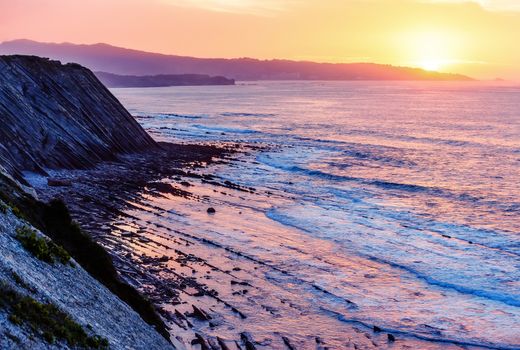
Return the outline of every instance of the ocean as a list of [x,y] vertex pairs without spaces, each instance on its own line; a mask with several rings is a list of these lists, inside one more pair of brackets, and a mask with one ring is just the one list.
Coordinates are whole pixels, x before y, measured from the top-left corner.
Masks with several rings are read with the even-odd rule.
[[[213,315],[214,323],[196,322],[193,327],[205,335],[234,339],[242,332],[249,332],[262,348],[284,348],[284,338],[299,349],[314,349],[321,344],[332,349],[383,347],[425,349],[442,349],[451,347],[520,349],[520,87],[501,83],[465,82],[246,82],[231,86],[112,89],[114,94],[156,140],[181,143],[238,144],[252,147],[232,161],[212,164],[208,169],[216,178],[256,190],[250,192],[216,187],[199,180],[188,189],[197,199],[144,197],[150,207],[159,210],[162,215],[151,215],[149,210],[131,209],[131,215],[155,228],[149,232],[163,243],[152,248],[133,247],[147,254],[172,255],[175,248],[164,242],[186,238],[187,251],[218,267],[196,277],[218,292],[220,301],[196,299]],[[189,343],[189,333],[180,327],[174,334]],[[196,298],[188,293],[183,297],[187,306]],[[398,340],[390,345],[386,333],[392,333]],[[208,206],[217,209],[213,216],[206,212]],[[184,306],[164,305],[172,311]],[[163,179],[176,186],[176,179]]]

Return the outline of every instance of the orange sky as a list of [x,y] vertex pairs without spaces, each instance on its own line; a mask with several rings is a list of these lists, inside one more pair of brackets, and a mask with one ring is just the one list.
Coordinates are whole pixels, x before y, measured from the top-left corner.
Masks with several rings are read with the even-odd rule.
[[105,42],[119,46],[157,52],[206,57],[233,57],[282,58],[334,62],[370,62],[417,66],[429,69],[464,73],[478,78],[491,79],[497,77],[520,80],[520,46],[517,42],[520,31],[520,0],[288,0],[0,0],[0,41],[23,38],[41,41],[85,43]]

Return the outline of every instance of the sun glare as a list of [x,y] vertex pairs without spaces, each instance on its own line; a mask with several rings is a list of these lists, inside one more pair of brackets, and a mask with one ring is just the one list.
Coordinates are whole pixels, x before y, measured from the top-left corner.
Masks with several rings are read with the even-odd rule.
[[410,65],[429,71],[441,71],[457,61],[457,57],[460,56],[461,51],[464,44],[459,35],[455,32],[451,32],[443,30],[431,30],[421,31],[419,30],[408,33],[400,38],[405,52],[409,55],[410,60],[408,61]]
[[427,60],[420,63],[419,66],[421,68],[428,71],[439,71],[442,67],[443,66],[442,62],[434,60]]

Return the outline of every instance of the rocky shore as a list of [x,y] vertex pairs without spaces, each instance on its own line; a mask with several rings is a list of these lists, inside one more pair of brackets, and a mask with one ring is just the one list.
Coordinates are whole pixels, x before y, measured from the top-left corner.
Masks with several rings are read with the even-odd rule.
[[[140,290],[158,307],[159,312],[169,327],[176,348],[192,348],[179,336],[179,328],[184,331],[192,330],[192,340],[196,343],[207,344],[201,346],[204,350],[213,341],[217,344],[218,340],[197,333],[192,323],[211,319],[204,307],[197,304],[186,305],[181,295],[187,292],[198,297],[208,296],[220,302],[225,303],[209,285],[193,279],[194,273],[185,274],[182,267],[195,263],[204,265],[204,269],[221,270],[203,259],[190,253],[189,237],[178,242],[173,237],[169,240],[180,245],[175,251],[176,258],[156,254],[153,249],[157,243],[156,239],[169,239],[165,237],[153,237],[155,222],[139,223],[140,219],[127,213],[131,209],[145,208],[153,215],[161,215],[158,208],[147,207],[144,200],[149,196],[166,199],[171,197],[202,201],[203,198],[191,192],[190,188],[194,182],[202,182],[223,190],[230,189],[250,193],[254,190],[223,181],[204,171],[207,165],[228,162],[235,152],[246,152],[231,145],[220,147],[193,145],[160,144],[161,150],[142,154],[127,155],[115,161],[104,163],[94,169],[53,171],[49,174],[70,186],[50,186],[44,177],[33,174],[26,177],[43,201],[59,198],[66,202],[73,216],[85,231],[110,252],[116,268],[125,281]],[[150,249],[149,254],[142,254],[128,246],[128,242]],[[173,303],[189,306],[189,311],[172,310],[165,306]],[[226,349],[226,343],[232,343],[236,340],[220,339],[220,345],[214,345],[216,349]],[[121,220],[134,222],[135,226],[121,229],[118,224]],[[160,271],[170,271],[176,278],[162,278]],[[219,209],[207,206],[208,215]],[[170,230],[182,230],[182,227],[164,227]],[[171,179],[176,184],[169,184],[160,180]],[[230,306],[234,313],[240,315],[240,311]],[[169,264],[174,264],[180,267],[178,271]],[[165,241],[162,247],[170,249]],[[250,349],[254,348],[253,342],[250,342]]]

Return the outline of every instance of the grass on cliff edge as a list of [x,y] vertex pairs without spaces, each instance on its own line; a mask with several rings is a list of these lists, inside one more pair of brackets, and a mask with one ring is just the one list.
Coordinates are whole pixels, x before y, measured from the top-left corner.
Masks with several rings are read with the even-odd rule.
[[0,308],[6,310],[9,314],[9,321],[19,326],[25,326],[51,344],[57,341],[65,341],[70,347],[89,349],[109,349],[108,339],[97,336],[89,336],[82,327],[54,305],[41,303],[30,297],[21,294],[7,285],[5,282],[0,282]]
[[21,243],[23,247],[37,258],[48,263],[53,264],[56,260],[65,266],[70,260],[70,255],[64,248],[51,241],[37,235],[36,231],[27,226],[21,226],[16,229],[16,239]]
[[36,200],[19,189],[15,182],[0,174],[0,199],[6,203],[10,203],[13,207],[20,208],[16,210],[30,223],[48,236],[57,244],[63,247],[88,273],[99,281],[140,315],[144,321],[155,328],[157,332],[170,342],[170,336],[167,328],[152,303],[140,294],[137,290],[120,279],[110,256],[106,250],[91,239],[89,235],[83,232],[77,224],[73,222],[66,206],[61,200],[54,200],[47,204]]

